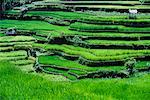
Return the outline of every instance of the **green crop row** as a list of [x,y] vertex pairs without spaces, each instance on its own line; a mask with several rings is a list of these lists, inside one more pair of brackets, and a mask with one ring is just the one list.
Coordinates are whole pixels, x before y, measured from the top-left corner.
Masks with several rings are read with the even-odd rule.
[[91,30],[96,30],[94,31],[101,30],[117,30],[118,29],[118,25],[99,25],[89,24],[76,22],[76,23],[71,24],[70,27],[71,29],[75,29],[80,31],[84,30],[82,31],[86,30],[84,31],[88,30],[86,31]]
[[[52,12],[34,11],[29,11],[27,14],[27,16],[39,16],[50,17],[62,19],[72,20],[76,20],[87,21],[85,22],[89,21],[87,22],[91,23],[89,22],[96,23],[103,21],[102,22],[110,21],[123,23],[136,22],[140,22],[149,23],[146,21],[149,21],[149,17],[148,16],[150,15],[146,14],[148,15],[142,14],[137,14],[137,18],[139,19],[135,20],[128,20],[128,16],[129,16],[128,14],[120,15],[119,14],[121,13],[114,15],[112,15],[108,14],[107,16],[106,12],[102,15],[96,15],[95,13],[95,15],[91,13],[71,12],[62,12],[58,11]],[[117,16],[118,15],[120,16]],[[147,20],[144,20],[145,19]]]
[[[36,31],[36,35],[38,36],[45,37],[51,36],[54,37],[58,37],[62,36],[62,32],[56,31],[47,31],[40,30]],[[64,27],[63,25],[62,27]],[[65,36],[65,33],[64,34]]]
[[[0,23],[0,28],[5,28],[16,27],[18,29],[23,30],[27,30],[37,32],[36,34],[38,35],[42,35],[46,36],[51,35],[54,37],[58,37],[64,35],[77,35],[88,36],[92,36],[109,37],[134,37],[145,36],[149,36],[149,34],[136,34],[136,32],[133,34],[114,33],[106,32],[100,33],[96,32],[98,33],[93,32],[95,33],[87,32],[81,32],[69,30],[68,27],[64,26],[58,26],[49,24],[45,22],[39,21],[27,21],[11,20],[1,20]],[[89,25],[87,26],[91,28],[91,24],[86,24],[74,23],[76,24],[73,24],[70,26],[74,25],[72,26],[80,28],[81,27],[77,27],[82,25],[83,28],[84,26],[84,25]],[[92,26],[93,28],[93,25]]]
[[[66,71],[64,71],[61,69],[58,68],[67,68],[68,70],[67,72],[69,73],[77,76],[84,75],[90,72],[103,71],[122,71],[127,69],[123,66],[107,66],[99,67],[101,66],[97,67],[90,67],[83,65],[79,64],[77,61],[73,61],[67,60],[61,57],[55,56],[40,56],[39,59],[39,63],[43,65],[49,65],[54,66],[52,67],[47,67],[45,68],[49,70],[48,71],[56,73],[62,74],[62,72],[65,72],[66,74]],[[138,61],[135,66],[135,68],[147,68],[147,63],[149,63],[149,61]],[[55,69],[54,67],[55,66]]]
[[[49,35],[53,37],[70,36],[79,35],[79,36],[86,37],[114,37],[118,38],[116,37],[129,38],[135,38],[146,37],[150,37],[150,34],[146,34],[132,33],[134,34],[130,33],[131,34],[122,33],[108,32],[103,32],[99,33],[93,32],[95,33],[87,32],[81,32],[69,30],[66,31],[66,33],[65,31],[63,35],[61,31],[60,32],[58,31],[37,31],[36,35],[39,35],[34,37],[37,39],[38,39],[38,38],[42,40],[45,40],[45,38],[40,38],[43,37],[48,37]],[[39,36],[41,37],[38,37]]]
[[21,14],[21,10],[9,10],[4,12],[6,13],[4,14],[16,15],[17,15]]
[[[140,1],[138,0],[104,0],[107,1],[129,1],[127,2],[134,1]],[[72,1],[103,1],[101,0],[69,0]],[[68,0],[59,0],[62,1],[70,1]],[[48,0],[46,1],[50,1],[52,0]],[[145,0],[148,1],[150,0]]]
[[55,18],[66,19],[71,20],[75,20],[85,17],[89,17],[93,15],[91,15],[82,13],[74,12],[66,12],[58,11],[52,12],[54,11],[49,12],[45,11],[28,11],[26,15],[29,16],[42,16],[47,17],[47,16]]
[[47,41],[47,38],[39,36],[34,35],[33,37],[37,40],[43,41]]
[[34,61],[30,60],[19,60],[15,61],[12,61],[10,62],[18,66],[27,65],[34,64]]
[[0,52],[7,51],[13,51],[14,49],[14,48],[10,46],[11,47],[7,46],[9,47],[0,47]]
[[[105,19],[128,19],[129,17],[129,13],[123,13],[117,12],[113,12],[99,11],[85,11],[85,13],[95,15],[92,17],[96,17],[96,21],[98,18]],[[148,13],[137,13],[136,16],[137,19],[149,19],[150,18],[150,14]]]
[[97,61],[114,60],[120,60],[132,57],[137,57],[142,56],[146,55],[145,56],[150,54],[150,50],[114,50],[116,49],[110,50],[104,50],[106,49],[102,50],[104,49],[100,50],[92,49],[87,49],[79,47],[75,47],[70,45],[57,45],[41,44],[33,44],[33,47],[36,48],[42,48],[48,50],[54,51],[58,51],[63,52],[70,55],[74,55],[75,57],[75,55],[80,56],[86,59]]
[[11,28],[13,27],[17,29],[17,30],[30,31],[37,32],[39,34],[48,34],[46,35],[53,34],[51,35],[56,36],[59,35],[59,37],[61,33],[69,33],[67,32],[71,33],[67,26],[59,26],[53,25],[43,21],[30,21],[14,20],[0,20],[0,28]]
[[0,37],[0,43],[9,42],[27,42],[34,41],[36,40],[32,37],[26,36],[14,36],[16,37],[12,36],[2,36],[4,37]]
[[30,45],[35,42],[30,41],[32,42],[8,42],[0,43],[0,47],[5,47],[18,45],[23,45],[21,46],[26,45]]
[[[23,71],[23,72],[33,72],[34,71],[34,68],[33,67],[34,65],[33,63],[30,63],[30,61],[27,60],[24,60],[25,62],[22,62],[22,64],[20,63],[20,64],[16,63],[17,61],[11,61],[11,63],[13,63],[18,69],[20,69],[21,71]],[[23,61],[23,60],[19,60],[19,61]],[[31,62],[32,62],[32,61]]]
[[112,66],[99,67],[101,66],[97,67],[91,67],[79,64],[77,61],[72,61],[64,59],[60,57],[54,56],[40,56],[39,59],[39,63],[42,64],[47,64],[45,65],[49,64],[50,65],[54,65],[70,69],[85,71],[85,72],[88,71],[90,72],[91,71],[106,70],[112,70],[116,71],[117,69],[117,71],[122,70],[125,68],[121,66],[111,67]]
[[[73,31],[70,30],[70,32],[63,33],[68,36],[72,36],[77,35],[85,37],[111,37],[109,38],[114,37],[118,38],[116,37],[126,38],[136,38],[145,37],[149,37],[150,35],[150,34],[143,34],[137,33],[133,33],[127,34],[129,33],[123,33],[109,32],[96,32],[98,33],[94,32],[95,33],[87,32],[83,32]],[[60,35],[61,37],[61,34]]]
[[45,30],[49,31],[57,29],[58,30],[63,28],[64,27],[56,26],[52,25],[47,23],[48,22],[38,21],[28,21],[14,20],[0,20],[0,28],[6,28],[15,27],[16,29],[25,30],[29,30],[34,31],[43,30],[47,31]]
[[149,32],[150,30],[150,28],[149,27],[143,28],[137,28],[127,27],[119,25],[99,25],[89,24],[76,22],[76,23],[70,25],[70,29],[76,30],[79,31],[87,31],[91,32],[104,31],[109,31],[124,32]]
[[116,19],[109,17],[111,18],[107,17],[109,18],[101,17],[90,17],[86,18],[82,18],[81,21],[89,23],[95,23],[96,24],[104,22],[109,23],[116,23],[120,24],[131,23],[146,23],[146,24],[150,23],[150,19],[135,19],[137,20],[133,19]]
[[44,20],[49,23],[55,25],[65,26],[69,26],[70,24],[70,22],[66,21],[56,18],[45,18]]
[[147,5],[143,5],[129,6],[122,6],[116,5],[118,6],[114,5],[76,5],[75,8],[82,8],[80,9],[85,8],[93,8],[97,9],[95,8],[100,9],[116,9],[114,10],[123,9],[127,9],[125,10],[132,9],[142,9],[146,10],[150,9],[150,7]]
[[113,1],[109,0],[111,1],[95,1],[91,0],[93,1],[81,0],[77,0],[79,1],[65,1],[60,3],[66,4],[69,5],[67,4],[72,5],[72,4],[75,5],[80,5],[78,4],[82,5],[86,5],[99,4],[99,5],[102,4],[106,4],[110,5],[108,4],[115,5],[113,4],[117,5],[116,4],[120,5],[124,4],[129,5],[137,5],[142,4],[138,1],[129,1],[131,2],[127,1],[116,1],[118,0]]
[[26,56],[27,54],[27,52],[25,51],[19,50],[21,51],[17,51],[5,52],[0,52],[0,58],[7,57],[11,57],[22,56]]
[[150,61],[139,61],[135,64],[135,68],[145,68],[149,67]]
[[0,37],[5,36],[5,34],[0,32]]
[[113,40],[115,41],[111,40],[87,40],[88,43],[93,44],[98,44],[102,45],[100,44],[107,45],[150,45],[150,41],[149,40],[135,41],[121,41]]
[[148,55],[150,51],[150,50],[125,50],[119,49],[121,50],[111,49],[113,50],[109,49],[111,50],[107,49],[101,49],[103,50],[93,49],[89,52],[92,52],[94,55],[99,56],[108,56],[112,57],[110,56],[123,55],[128,55],[132,54],[130,55],[135,54],[143,54]]
[[[90,67],[82,65],[75,61],[73,61],[67,60],[57,56],[40,56],[39,59],[39,63],[43,65],[43,64],[45,65],[49,65],[54,66],[52,67],[50,67],[50,66],[43,69],[46,69],[51,72],[55,74],[56,73],[62,74],[65,75],[62,73],[66,72],[64,73],[68,73],[74,76],[75,75],[77,77],[81,75],[85,75],[90,72],[101,71],[118,71],[125,70],[125,67],[121,66],[113,66],[97,67]],[[67,68],[68,70],[69,71],[65,71],[63,70],[58,68]],[[55,66],[55,69],[54,67]]]
[[[109,14],[106,13],[108,12],[102,13],[104,12],[99,12],[98,14],[94,14],[98,12],[96,12],[90,13],[92,12],[88,13],[86,10],[87,13],[79,12],[69,12],[55,11],[56,12],[52,11],[50,12],[44,11],[28,11],[27,14],[24,15],[29,16],[39,16],[50,17],[62,19],[73,20],[83,19],[87,20],[86,19],[88,20],[89,17],[93,17],[93,16],[97,17],[98,16],[102,18],[100,19],[108,19],[106,18],[110,19],[113,18],[111,19],[117,18],[126,19],[128,18],[128,14],[122,14],[118,13],[114,15],[114,12],[109,12]],[[20,14],[20,10],[10,10],[5,12],[7,13],[5,14],[13,14],[18,15]],[[146,15],[139,13],[138,15],[137,13],[137,18],[147,18],[148,20],[149,16],[147,13]],[[95,20],[98,18],[94,18]]]
[[44,68],[44,70],[49,72],[50,73],[57,75],[61,75],[66,77],[67,78],[71,80],[75,80],[78,79],[74,76],[69,74],[68,72],[61,70],[54,69],[54,68],[53,68],[48,67]]
[[83,70],[73,70],[71,69],[67,72],[70,73],[71,73],[75,75],[79,75],[78,76],[87,74],[87,71]]
[[5,61],[3,60],[8,61],[13,61],[22,60],[26,59],[26,56],[18,56],[16,57],[4,57],[0,58],[0,61]]

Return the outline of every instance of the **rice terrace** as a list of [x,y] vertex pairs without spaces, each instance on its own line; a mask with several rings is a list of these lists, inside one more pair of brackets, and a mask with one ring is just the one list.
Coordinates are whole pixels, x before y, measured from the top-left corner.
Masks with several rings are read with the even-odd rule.
[[0,6],[0,100],[149,100],[150,96],[150,0],[0,0],[1,5]]

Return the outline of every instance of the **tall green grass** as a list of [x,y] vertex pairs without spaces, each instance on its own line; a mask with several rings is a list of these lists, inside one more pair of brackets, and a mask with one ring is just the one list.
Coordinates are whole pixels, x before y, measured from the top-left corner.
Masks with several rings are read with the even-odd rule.
[[111,100],[121,99],[132,100],[146,100],[150,98],[150,95],[148,95],[150,91],[150,85],[149,87],[150,81],[150,75],[148,74],[144,74],[138,77],[131,78],[127,79],[90,79],[82,80],[74,82],[53,82],[49,80],[43,78],[38,75],[34,74],[34,75],[30,74],[26,74],[15,68],[14,65],[7,62],[1,62],[0,65],[0,99],[4,100],[13,99],[40,99],[45,100],[49,99],[50,100],[55,99],[68,100],[77,100],[75,99],[86,100],[92,99]]

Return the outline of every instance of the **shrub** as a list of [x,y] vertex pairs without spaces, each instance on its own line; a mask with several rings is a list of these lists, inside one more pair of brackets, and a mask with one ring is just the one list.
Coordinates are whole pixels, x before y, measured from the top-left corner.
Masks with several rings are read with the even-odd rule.
[[134,73],[133,70],[135,66],[136,62],[136,59],[132,58],[128,59],[127,62],[123,65],[128,69],[126,70],[130,73],[128,74],[131,75]]

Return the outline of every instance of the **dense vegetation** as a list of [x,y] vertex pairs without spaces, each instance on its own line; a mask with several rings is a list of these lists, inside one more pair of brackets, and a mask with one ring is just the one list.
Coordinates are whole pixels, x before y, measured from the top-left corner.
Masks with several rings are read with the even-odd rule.
[[[119,99],[135,100],[140,99],[145,100],[149,98],[150,86],[148,85],[150,82],[149,78],[150,64],[150,25],[149,0],[124,0],[126,1],[118,0],[104,1],[96,0],[92,1],[88,0],[27,0],[4,0],[1,2],[2,6],[2,14],[0,22],[0,99],[65,99],[73,100],[76,99],[87,100],[91,99],[114,100]],[[135,12],[137,8],[137,14],[128,13],[130,10]]]
[[[40,77],[35,74],[26,74],[15,68],[12,64],[4,62],[0,62],[0,75],[1,73],[0,80],[0,87],[1,85],[0,98],[3,99],[31,99],[59,99],[64,100],[69,99],[73,100],[78,98],[79,99],[98,99],[107,100],[112,99],[110,100],[119,99],[126,99],[130,100],[137,99],[148,99],[149,97],[148,92],[149,94],[149,90],[150,76],[146,74],[145,74],[127,79],[89,79],[73,82],[63,81],[63,78],[61,82],[51,81],[44,78]],[[56,77],[59,78],[59,76]]]

